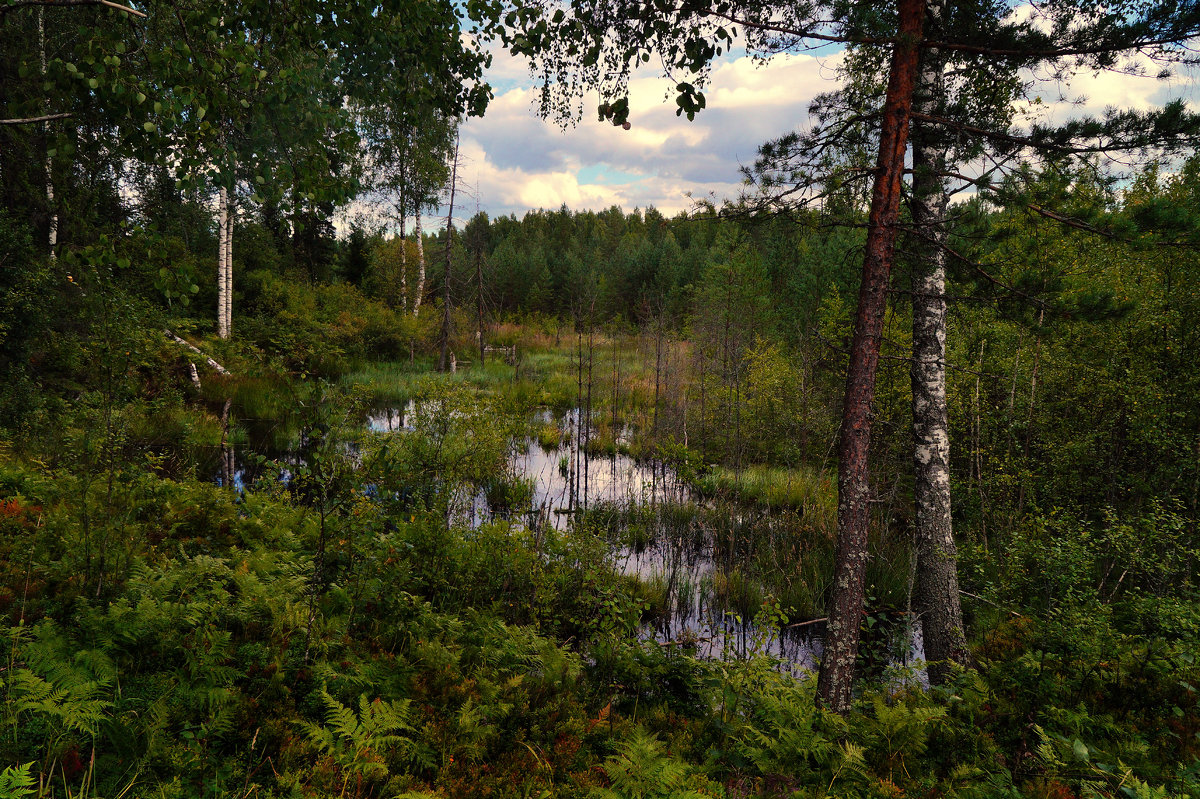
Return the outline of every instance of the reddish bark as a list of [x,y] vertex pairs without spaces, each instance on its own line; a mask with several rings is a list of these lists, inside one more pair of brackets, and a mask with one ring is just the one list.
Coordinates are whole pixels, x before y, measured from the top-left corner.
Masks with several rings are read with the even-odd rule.
[[879,152],[868,223],[868,232],[853,340],[847,374],[839,448],[838,541],[825,647],[818,679],[818,702],[840,714],[849,710],[863,605],[869,518],[869,492],[867,469],[871,427],[871,414],[890,274],[893,262],[909,124],[919,64],[919,46],[925,15],[925,0],[899,0],[899,37],[893,54],[881,123]]

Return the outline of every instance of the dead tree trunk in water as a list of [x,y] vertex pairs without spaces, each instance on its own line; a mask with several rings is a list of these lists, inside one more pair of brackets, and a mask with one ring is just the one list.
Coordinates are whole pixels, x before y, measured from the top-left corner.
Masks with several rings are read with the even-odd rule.
[[229,442],[230,416],[232,402],[230,398],[225,400],[221,420],[222,429],[221,440],[221,469],[222,487],[227,488],[232,487],[236,471],[236,466],[233,447]]
[[613,433],[614,456],[618,445],[618,412],[620,373],[619,335],[614,329],[613,336],[613,373],[612,392],[611,425]]
[[587,503],[590,465],[588,459],[588,452],[592,436],[592,397],[593,375],[594,335],[592,324],[589,319],[588,338],[587,387],[585,400],[586,414],[586,439],[584,443],[584,458],[583,465],[584,469],[583,508],[587,509]]
[[581,322],[577,316],[576,323],[577,340],[576,359],[577,381],[577,394],[574,413],[573,451],[574,459],[571,474],[571,491],[573,506],[577,510],[579,506],[580,483],[582,467],[581,463],[583,388],[582,376],[583,372],[582,337]]
[[881,121],[879,152],[868,223],[868,232],[854,332],[847,375],[839,448],[838,538],[824,652],[818,679],[818,701],[824,706],[842,714],[850,709],[863,603],[870,507],[867,469],[871,427],[871,413],[891,268],[893,261],[908,132],[925,10],[923,0],[901,0],[899,7],[899,37],[892,56],[888,86]]
[[[969,659],[960,603],[955,540],[952,529],[948,414],[946,396],[946,316],[945,275],[946,211],[949,201],[944,178],[948,149],[944,134],[923,124],[913,127],[913,195],[911,203],[913,222],[924,242],[915,264],[912,280],[913,324],[913,355],[911,364],[912,418],[914,441],[914,492],[916,515],[916,599],[923,627],[925,654],[932,683],[942,684],[951,673],[951,663],[967,666]],[[920,114],[935,115],[945,92],[944,64],[938,50],[930,48],[921,53],[922,64],[913,104]],[[944,0],[929,0],[926,23],[932,31],[941,28]]]

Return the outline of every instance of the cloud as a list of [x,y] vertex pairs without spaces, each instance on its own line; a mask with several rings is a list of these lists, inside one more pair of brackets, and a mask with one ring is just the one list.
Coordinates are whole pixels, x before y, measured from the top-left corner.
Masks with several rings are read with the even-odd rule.
[[1098,71],[1090,69],[1081,70],[1065,81],[1044,81],[1035,87],[1037,108],[1025,102],[1022,109],[1032,114],[1034,119],[1044,124],[1054,124],[1085,116],[1100,117],[1109,108],[1144,112],[1160,107],[1170,100],[1180,98],[1194,105],[1200,97],[1200,83],[1194,70],[1182,67],[1168,78],[1158,78],[1161,66],[1143,54],[1122,61],[1118,70]]
[[[781,55],[763,67],[748,57],[728,58],[714,68],[706,93],[707,107],[691,122],[675,114],[671,81],[646,71],[629,81],[631,130],[625,131],[586,113],[575,127],[564,130],[537,117],[525,64],[497,52],[492,69],[502,78],[493,84],[511,86],[497,93],[484,118],[469,120],[462,128],[463,151],[469,161],[462,171],[467,182],[476,184],[480,207],[491,214],[522,213],[531,208],[603,209],[615,204],[627,209],[652,205],[669,214],[692,207],[695,198],[736,196],[741,186],[740,166],[752,162],[761,143],[807,124],[807,107],[818,93],[836,88],[832,79],[839,56]],[[583,103],[586,110],[599,102],[594,95]],[[514,84],[518,73],[527,76],[524,85]]]
[[[840,52],[818,57],[806,54],[783,54],[762,66],[747,56],[727,57],[714,67],[706,93],[707,107],[691,122],[675,114],[672,82],[646,69],[635,74],[629,85],[631,130],[626,131],[596,120],[593,110],[599,101],[594,94],[583,100],[584,118],[565,131],[535,115],[536,94],[527,63],[497,50],[488,76],[497,93],[484,118],[470,120],[462,127],[463,179],[473,185],[479,207],[493,216],[564,205],[574,210],[655,206],[668,215],[692,207],[696,198],[737,196],[742,186],[739,167],[753,162],[760,144],[808,124],[807,108],[816,95],[835,90]],[[1147,74],[1081,72],[1064,84],[1043,80],[1037,87],[1041,102],[1025,107],[1039,122],[1052,123],[1083,115],[1100,115],[1108,106],[1145,110],[1180,96],[1195,102],[1199,90],[1195,72],[1185,72],[1167,82],[1155,80],[1157,69],[1148,59],[1129,64]],[[462,205],[464,217],[474,213],[475,200]],[[1029,6],[1020,6],[1013,13],[1019,19]]]

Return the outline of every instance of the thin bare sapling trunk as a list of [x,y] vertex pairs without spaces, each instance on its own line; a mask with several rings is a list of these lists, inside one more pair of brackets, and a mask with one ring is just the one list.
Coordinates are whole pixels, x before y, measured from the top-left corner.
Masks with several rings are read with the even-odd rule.
[[474,254],[477,301],[477,339],[479,354],[479,364],[482,369],[484,365],[486,348],[484,334],[484,295],[482,265],[482,248],[477,242]]
[[451,332],[451,287],[452,265],[453,217],[456,188],[458,157],[458,144],[456,140],[452,163],[450,183],[449,204],[447,216],[443,284],[443,313],[440,370],[444,372],[449,369],[452,356],[449,351]]
[[[48,225],[48,244],[50,259],[56,258],[59,219],[55,201],[53,178],[53,158],[50,152],[50,136],[49,122],[42,124],[46,150],[44,163],[46,186],[46,197],[49,216]],[[41,74],[44,80],[47,72],[47,60],[43,9],[39,7],[38,12],[38,28],[40,63]],[[49,106],[49,100],[47,99],[47,114]]]

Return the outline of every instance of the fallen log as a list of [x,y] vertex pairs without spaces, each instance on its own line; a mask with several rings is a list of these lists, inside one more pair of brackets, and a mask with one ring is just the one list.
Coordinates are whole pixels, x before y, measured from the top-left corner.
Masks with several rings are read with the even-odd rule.
[[229,371],[194,345],[175,334],[170,329],[163,329],[168,338],[185,347],[205,360],[208,365],[221,375],[230,375]]

